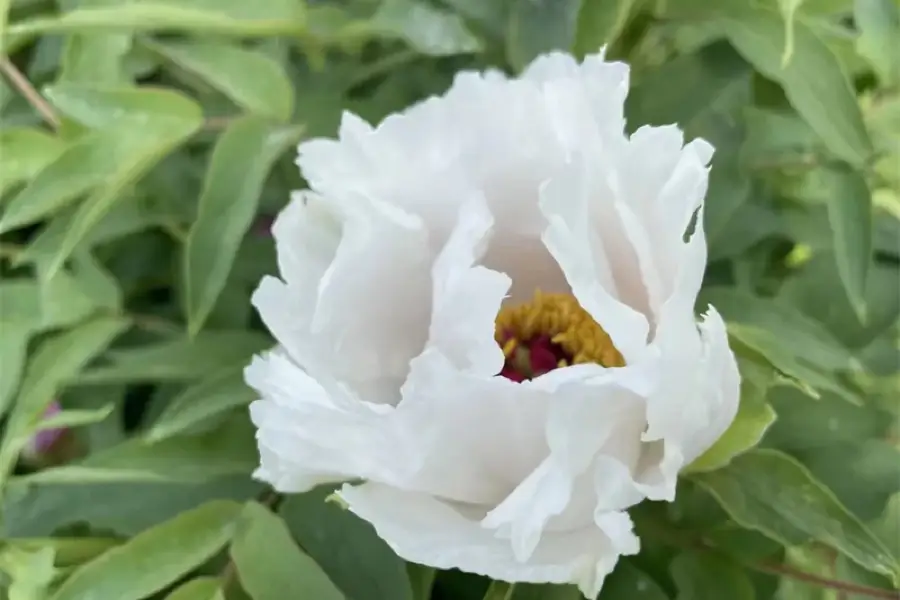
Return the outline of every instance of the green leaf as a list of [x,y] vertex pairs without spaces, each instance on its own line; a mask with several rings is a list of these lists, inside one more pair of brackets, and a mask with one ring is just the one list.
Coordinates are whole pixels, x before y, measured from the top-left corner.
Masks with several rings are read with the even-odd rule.
[[162,413],[145,436],[146,441],[153,443],[190,430],[233,408],[248,405],[258,394],[244,383],[242,367],[225,369],[188,387],[169,402]]
[[763,74],[781,84],[789,101],[820,136],[834,154],[856,166],[863,166],[873,153],[873,148],[863,122],[861,113],[849,82],[831,51],[804,22],[799,20],[794,23],[794,51],[792,60],[783,67],[781,60],[786,43],[783,26],[775,12],[730,0],[718,6],[722,12],[719,20],[728,38],[741,54]]
[[506,46],[507,57],[510,63],[517,71],[521,70],[539,55],[554,50],[569,51],[575,41],[581,0],[512,0],[507,31]]
[[282,600],[286,598],[313,598],[324,600],[343,600],[344,597],[315,562],[301,551],[291,538],[289,531],[282,520],[258,503],[250,502],[244,507],[230,552],[241,584],[254,600]]
[[635,0],[583,0],[578,17],[575,39],[573,50],[576,55],[581,56],[598,52],[603,47],[613,44],[622,32],[637,4]]
[[776,413],[765,400],[769,385],[761,386],[744,374],[741,386],[741,395],[739,408],[736,417],[730,426],[714,444],[684,470],[684,474],[717,470],[725,466],[737,456],[757,446],[769,428],[776,419]]
[[[127,33],[98,34],[97,32],[88,34],[73,34],[67,37],[61,60],[61,68],[59,74],[59,81],[75,83],[109,84],[113,85],[127,83],[130,79],[125,67],[125,58],[132,47],[132,36]],[[78,4],[79,9],[104,8],[113,10],[128,5],[127,0],[81,0]]]
[[829,219],[834,237],[834,250],[839,274],[852,305],[861,321],[865,322],[866,308],[866,288],[868,272],[872,254],[872,208],[871,195],[865,180],[861,174],[847,167],[835,166],[821,172],[824,178],[823,189],[827,190],[825,198]]
[[35,432],[53,429],[75,427],[97,423],[107,418],[113,411],[115,406],[110,403],[100,408],[79,410],[80,409],[64,410],[50,416],[42,419],[36,428]]
[[249,474],[259,465],[253,427],[243,415],[237,415],[222,426],[201,435],[170,438],[151,445],[136,437],[113,447],[94,454],[78,462],[18,477],[15,483],[59,483],[72,484],[114,482],[198,482],[236,474]]
[[36,429],[44,411],[58,392],[63,383],[77,373],[93,358],[102,351],[128,324],[123,319],[112,317],[102,317],[86,322],[70,330],[47,339],[41,344],[28,362],[19,393],[10,415],[3,441],[0,445],[0,482],[5,477],[18,453],[29,440]]
[[47,547],[33,551],[26,551],[14,546],[7,546],[0,555],[0,569],[6,572],[12,581],[6,591],[10,600],[42,600],[47,597],[47,593],[56,573],[54,566],[55,553],[53,547]]
[[605,581],[598,600],[618,600],[622,599],[637,600],[668,600],[668,596],[657,582],[627,559],[620,559],[614,570]]
[[786,67],[792,58],[794,51],[794,30],[795,16],[796,12],[805,0],[778,0],[778,6],[784,21],[784,31],[785,43],[781,61],[782,68]]
[[274,126],[257,117],[246,117],[231,124],[219,139],[213,150],[198,207],[198,216],[189,233],[184,256],[184,270],[189,333],[194,336],[200,330],[225,285],[240,244],[253,222],[264,183],[274,163],[287,149],[296,144],[302,133],[302,128]]
[[126,187],[136,181],[161,159],[197,130],[202,125],[202,113],[199,105],[180,94],[170,91],[146,89],[100,89],[71,85],[59,85],[47,90],[48,96],[61,111],[86,126],[106,128],[123,127],[117,139],[121,153],[114,171],[109,173],[75,213],[57,254],[48,268],[50,274],[58,269],[92,228],[110,209]]
[[165,588],[213,556],[230,541],[241,505],[227,501],[213,501],[186,512],[169,521],[138,535],[127,542],[109,551],[75,571],[59,588],[51,600],[84,600],[88,598],[99,600],[139,600]]
[[111,169],[118,169],[124,155],[131,147],[131,138],[122,131],[97,131],[85,135],[67,147],[40,170],[30,183],[10,200],[0,222],[0,233],[29,225],[49,216],[70,204],[102,182]]
[[75,523],[85,523],[94,529],[114,532],[127,536],[132,536],[209,500],[228,499],[243,502],[264,492],[264,487],[245,476],[232,476],[202,483],[134,482],[77,484],[40,484],[30,485],[13,480],[4,499],[3,511],[4,517],[0,530],[5,538],[49,536],[62,527]]
[[[2,328],[2,336],[0,336],[0,418],[5,414],[11,400],[17,389],[25,362],[28,343],[33,331],[28,324],[23,325],[9,324],[3,323]],[[7,307],[0,302],[4,312]]]
[[481,41],[470,32],[462,18],[451,12],[413,0],[384,0],[375,14],[365,27],[381,36],[403,39],[413,49],[423,54],[433,56],[443,56],[473,53],[481,49]]
[[43,17],[17,22],[6,30],[10,38],[27,38],[31,36],[75,31],[81,33],[120,31],[171,31],[234,36],[263,36],[302,35],[305,31],[305,21],[300,3],[292,3],[297,9],[290,15],[279,15],[272,18],[256,15],[246,17],[242,15],[232,16],[229,11],[212,6],[197,8],[180,5],[175,2],[152,2],[148,1],[107,8],[86,8],[73,10],[54,17]]
[[140,381],[157,381],[162,380],[179,381],[200,378],[220,371],[225,368],[245,365],[254,354],[271,346],[272,342],[267,336],[251,331],[205,331],[192,339],[181,337],[127,349],[116,350],[108,354],[109,365],[99,366],[89,370],[80,375],[77,380],[80,384],[97,383],[128,383]]
[[208,577],[198,577],[187,582],[180,586],[169,594],[165,600],[216,600],[216,596],[220,593],[220,588],[222,583],[218,578]]
[[232,44],[215,42],[184,41],[180,42],[173,41],[166,43],[153,43],[148,46],[180,67],[195,74],[249,112],[285,121],[293,114],[294,89],[283,69],[278,63],[257,51],[251,51]]
[[7,190],[19,183],[29,181],[33,178],[62,152],[64,145],[59,139],[36,129],[26,128],[8,128],[0,132],[0,156],[3,156],[3,167],[0,171],[0,201]]
[[412,591],[404,563],[377,534],[372,526],[355,515],[332,502],[325,501],[332,490],[326,486],[313,491],[288,497],[279,510],[294,537],[309,555],[350,600],[413,600]]
[[900,84],[900,6],[890,0],[854,0],[854,21],[860,32],[855,46],[859,54],[867,59],[874,68],[884,88]]
[[710,553],[686,552],[675,557],[670,566],[671,574],[678,592],[675,600],[718,600],[725,598],[736,600],[755,600],[755,592],[752,584],[746,573],[735,564],[723,558]]
[[738,457],[727,467],[713,472],[695,475],[694,480],[712,494],[735,521],[744,527],[756,530],[787,546],[793,546],[814,539],[830,546],[865,568],[900,580],[900,565],[883,543],[879,540],[797,461],[784,454],[770,450],[754,450]]

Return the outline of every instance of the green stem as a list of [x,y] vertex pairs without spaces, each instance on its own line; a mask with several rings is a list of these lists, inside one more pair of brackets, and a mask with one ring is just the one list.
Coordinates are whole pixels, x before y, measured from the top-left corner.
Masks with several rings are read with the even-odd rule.
[[515,584],[501,581],[493,581],[490,585],[483,599],[484,600],[510,600],[514,591]]

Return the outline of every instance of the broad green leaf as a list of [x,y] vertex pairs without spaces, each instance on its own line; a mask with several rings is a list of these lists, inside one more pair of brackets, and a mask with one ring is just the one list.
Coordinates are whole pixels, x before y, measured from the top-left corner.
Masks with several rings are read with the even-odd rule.
[[510,7],[510,13],[506,36],[506,51],[508,60],[516,70],[521,70],[539,55],[554,50],[569,51],[575,41],[581,4],[581,0],[512,0]]
[[51,535],[60,528],[75,523],[86,523],[95,529],[113,531],[120,535],[131,536],[176,516],[182,512],[212,499],[229,499],[242,502],[259,495],[265,487],[245,476],[232,476],[201,483],[137,482],[75,484],[27,484],[13,480],[4,499],[3,513],[4,519],[0,526],[3,537],[43,537]]
[[274,126],[257,117],[246,117],[232,123],[219,139],[213,150],[198,207],[198,214],[189,234],[184,255],[184,271],[189,332],[194,336],[200,330],[225,285],[240,244],[253,222],[262,188],[275,161],[298,141],[302,132],[302,128]]
[[53,548],[44,548],[34,551],[25,551],[15,546],[9,545],[0,553],[0,570],[5,571],[11,580],[10,584],[6,591],[9,600],[42,600],[48,597],[48,591],[56,573],[54,566],[55,553]]
[[850,369],[853,365],[853,357],[820,323],[808,317],[785,303],[756,296],[733,288],[713,287],[703,291],[699,305],[711,304],[720,311],[728,322],[758,327],[779,336],[784,350],[822,369],[831,370]]
[[637,3],[636,0],[583,0],[578,17],[574,47],[575,54],[582,56],[598,52],[603,47],[614,43],[623,30]]
[[108,212],[127,186],[135,182],[162,158],[197,130],[202,125],[202,112],[197,104],[178,93],[162,90],[130,89],[100,89],[71,85],[59,85],[47,90],[48,96],[61,111],[86,126],[107,128],[122,127],[117,139],[120,144],[116,167],[80,206],[74,215],[58,252],[48,269],[52,273],[58,269],[97,222]]
[[897,560],[879,540],[797,461],[784,454],[771,450],[754,450],[738,457],[727,467],[713,472],[695,475],[694,479],[714,496],[735,521],[744,527],[756,530],[787,546],[793,546],[814,539],[830,546],[863,567],[899,580],[900,570]]
[[481,41],[470,32],[462,18],[451,12],[414,0],[385,0],[370,21],[366,24],[366,28],[377,35],[402,39],[413,49],[423,54],[433,56],[442,56],[473,53],[481,49]]
[[244,383],[242,367],[237,367],[218,372],[188,387],[169,402],[162,413],[144,437],[149,442],[156,442],[192,429],[214,417],[236,407],[248,405],[258,394]]
[[627,559],[621,559],[617,564],[614,570],[605,581],[598,600],[618,600],[622,599],[637,600],[668,600],[668,596],[657,582]]
[[850,84],[833,54],[803,21],[794,21],[794,53],[789,63],[782,66],[782,54],[786,44],[783,26],[777,13],[745,3],[728,0],[720,4],[720,21],[729,40],[761,73],[781,84],[789,101],[820,136],[834,154],[856,166],[865,165],[874,150],[864,125],[860,110]]
[[289,119],[293,111],[294,88],[281,66],[276,62],[257,51],[250,51],[233,44],[213,42],[187,41],[156,43],[149,46],[180,67],[197,75],[210,85],[220,91],[248,112],[285,121]]
[[250,502],[244,507],[230,552],[242,585],[254,600],[282,600],[286,598],[313,598],[324,600],[344,600],[343,596],[317,564],[298,547],[292,539],[286,526],[280,518],[258,503]]
[[834,251],[839,274],[856,313],[864,323],[867,310],[866,303],[866,284],[872,252],[872,212],[871,195],[865,180],[861,174],[847,167],[836,166],[821,172],[826,181],[822,185],[827,191],[825,199],[830,223],[834,234]]
[[82,384],[95,383],[128,383],[142,381],[172,380],[179,381],[200,378],[220,371],[224,368],[247,364],[252,356],[273,344],[267,336],[251,331],[204,331],[194,338],[180,337],[160,342],[110,352],[107,357],[109,364],[89,369],[78,377],[77,381]]
[[348,600],[413,600],[412,591],[404,563],[376,533],[373,527],[350,512],[332,502],[325,501],[331,489],[323,487],[307,493],[290,496],[284,501],[279,511],[299,544],[341,590]]
[[711,553],[685,552],[675,557],[670,566],[671,575],[677,589],[676,600],[711,600],[725,598],[733,600],[755,600],[755,593],[752,583],[744,570],[734,563]]
[[867,59],[874,68],[882,84],[886,88],[900,83],[900,5],[891,0],[854,0],[854,21],[860,32],[855,46],[859,54]]
[[3,161],[3,167],[0,171],[0,201],[7,190],[19,183],[29,181],[58,156],[62,152],[64,145],[59,139],[37,129],[25,128],[8,128],[0,132],[0,155]]
[[744,165],[753,170],[779,168],[785,165],[808,164],[819,161],[826,152],[820,139],[808,124],[792,112],[750,107],[745,107],[747,137],[741,149],[741,160]]
[[105,8],[87,8],[70,11],[55,17],[36,18],[15,23],[7,29],[8,36],[16,40],[41,35],[76,31],[80,33],[127,31],[171,31],[234,36],[265,36],[302,35],[306,30],[300,3],[293,3],[298,8],[294,15],[273,18],[230,16],[226,10],[217,10],[213,7],[196,8],[180,5],[175,2],[140,2]]
[[178,482],[193,483],[236,474],[250,474],[258,465],[258,454],[254,438],[254,430],[246,418],[242,415],[203,435],[174,437],[151,445],[136,437],[121,444],[94,454],[78,462],[44,470],[17,478],[17,483],[61,483],[70,484],[116,482]]
[[727,465],[738,455],[757,446],[769,428],[776,419],[776,413],[765,400],[768,386],[760,386],[745,375],[742,380],[739,410],[730,426],[714,444],[685,469],[685,473],[712,471]]
[[[892,494],[900,490],[900,447],[880,439],[865,439],[842,443],[836,443],[794,453],[816,478],[829,488],[848,510],[861,519],[867,521],[879,516]],[[890,418],[882,412],[881,418],[886,421]]]
[[166,600],[216,600],[216,595],[219,593],[222,583],[218,578],[208,577],[198,577],[183,584],[166,596]]
[[881,516],[870,525],[876,535],[891,549],[894,556],[900,556],[900,536],[895,535],[900,529],[900,491],[891,496]]
[[[79,83],[102,84],[113,85],[127,83],[129,78],[125,68],[125,58],[132,47],[132,36],[127,33],[94,33],[84,34],[76,33],[68,36],[62,55],[59,81]],[[125,6],[129,3],[125,0],[79,0],[78,9],[114,9]]]
[[28,441],[35,430],[43,412],[53,399],[64,382],[80,371],[85,365],[105,348],[127,325],[127,321],[113,317],[104,317],[89,321],[43,341],[28,362],[21,386],[11,412],[0,450],[0,481],[4,478],[19,451]]
[[93,559],[108,550],[120,544],[121,540],[117,538],[89,537],[84,538],[68,537],[57,537],[55,538],[18,538],[13,541],[7,541],[10,545],[28,551],[34,552],[49,548],[55,553],[54,563],[60,567],[67,567],[81,564]]
[[107,552],[76,570],[62,585],[51,600],[84,600],[88,598],[124,600],[140,600],[167,587],[214,555],[230,541],[241,505],[227,501],[213,501],[181,514],[173,519],[138,535],[127,542]]
[[118,282],[94,256],[85,250],[74,255],[71,267],[71,277],[78,289],[94,306],[114,312],[119,312],[123,302],[123,294]]

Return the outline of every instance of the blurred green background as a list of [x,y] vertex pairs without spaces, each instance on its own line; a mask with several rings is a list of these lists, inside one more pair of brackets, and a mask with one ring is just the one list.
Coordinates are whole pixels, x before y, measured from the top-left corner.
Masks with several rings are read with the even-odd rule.
[[[581,57],[606,45],[608,57],[631,63],[628,126],[675,123],[716,146],[705,218],[711,259],[700,307],[711,301],[726,317],[744,377],[740,418],[712,454],[686,478],[674,505],[643,505],[634,511],[645,551],[621,563],[601,593],[602,600],[856,600],[894,597],[900,551],[900,462],[898,320],[900,309],[900,3],[894,0],[159,0],[0,0],[0,278],[0,492],[0,597],[10,600],[291,599],[399,600],[481,598],[487,581],[458,573],[435,574],[399,561],[369,527],[324,498],[329,490],[280,499],[249,479],[257,459],[241,370],[252,354],[272,345],[248,302],[261,275],[275,272],[270,220],[304,183],[293,161],[299,139],[334,135],[342,111],[351,110],[373,123],[419,99],[443,92],[460,69],[498,68],[514,74],[541,52],[561,48]],[[575,599],[574,590],[519,586],[513,599]],[[51,448],[27,452],[38,428],[69,428]],[[42,421],[45,409],[58,399],[64,411]]]

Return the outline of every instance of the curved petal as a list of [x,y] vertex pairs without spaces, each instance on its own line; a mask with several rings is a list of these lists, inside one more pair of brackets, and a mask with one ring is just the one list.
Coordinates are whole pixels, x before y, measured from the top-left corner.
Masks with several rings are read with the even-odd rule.
[[441,569],[458,569],[505,581],[525,582],[576,583],[587,599],[596,597],[606,576],[611,572],[620,555],[637,553],[639,543],[631,530],[631,522],[626,513],[605,513],[591,526],[568,532],[545,532],[527,561],[517,561],[508,540],[496,536],[494,532],[481,526],[478,508],[454,505],[420,493],[408,492],[382,485],[369,483],[357,487],[345,486],[339,494],[354,513],[372,524],[378,533],[399,556],[409,561]]
[[283,352],[277,350],[255,359],[245,370],[245,379],[262,397],[250,405],[251,419],[257,429],[257,438],[261,456],[261,465],[255,476],[283,492],[303,492],[321,483],[360,478],[371,478],[382,481],[395,481],[406,477],[417,468],[415,461],[419,455],[410,448],[410,444],[392,418],[394,410],[391,406],[361,402],[348,391],[337,385],[314,379],[294,364]]

